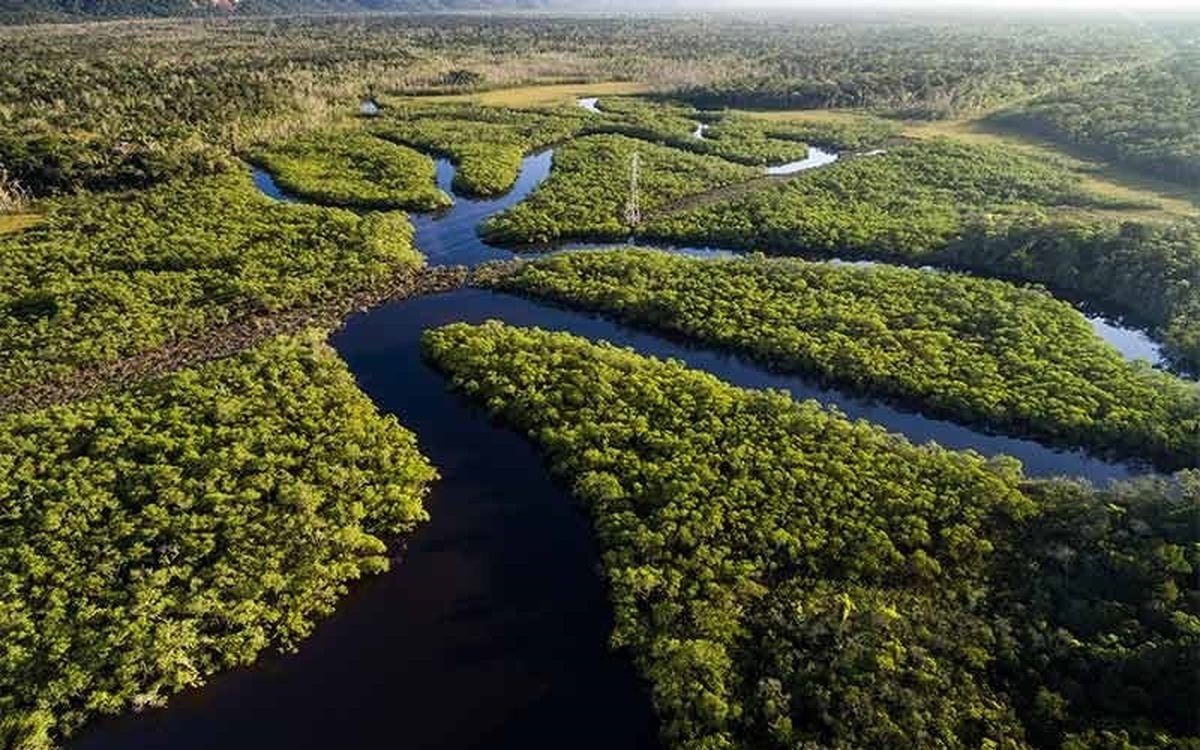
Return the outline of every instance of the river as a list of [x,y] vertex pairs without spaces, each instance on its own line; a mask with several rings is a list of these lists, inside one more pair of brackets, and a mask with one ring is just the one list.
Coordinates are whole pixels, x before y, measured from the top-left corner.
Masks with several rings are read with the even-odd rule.
[[[289,748],[376,747],[525,749],[558,746],[604,749],[657,747],[656,727],[645,689],[625,656],[607,649],[611,620],[588,523],[566,490],[549,479],[537,449],[520,435],[494,423],[479,407],[446,390],[445,381],[421,361],[418,338],[425,329],[456,321],[478,322],[493,318],[606,340],[652,355],[677,358],[740,386],[784,388],[798,398],[814,398],[915,440],[1018,457],[1031,475],[1075,474],[1101,481],[1128,476],[1136,467],[971,429],[821,386],[805,378],[770,373],[739,357],[632,329],[605,318],[485,290],[464,290],[394,302],[351,317],[331,340],[367,395],[418,435],[421,448],[442,473],[427,504],[432,517],[398,553],[395,571],[359,582],[293,655],[266,654],[252,667],[216,675],[207,686],[175,696],[168,707],[97,721],[70,746],[79,750],[156,749],[186,750],[219,747]],[[474,231],[480,220],[521,200],[548,175],[553,154],[530,155],[512,192],[494,200],[457,199],[455,207],[438,215],[414,216],[417,246],[435,263],[474,263],[512,256],[508,251],[484,243]],[[294,201],[262,172],[254,178],[265,194]],[[439,159],[437,184],[450,192],[454,167]],[[722,249],[684,248],[675,251],[705,256],[730,254]]]

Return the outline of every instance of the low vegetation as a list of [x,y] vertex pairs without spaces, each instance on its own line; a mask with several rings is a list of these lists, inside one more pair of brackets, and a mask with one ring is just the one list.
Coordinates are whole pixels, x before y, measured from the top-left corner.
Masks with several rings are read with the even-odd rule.
[[365,209],[407,209],[427,212],[450,206],[453,201],[435,185],[434,163],[428,157],[412,149],[354,131],[327,131],[298,136],[270,146],[254,150],[251,158],[270,172],[278,185],[289,192],[320,204]]
[[774,368],[815,375],[827,381],[900,400],[960,421],[1119,455],[1153,460],[1169,468],[1200,466],[1200,387],[1128,361],[1096,335],[1086,320],[1069,305],[1040,292],[963,275],[881,267],[864,268],[768,259],[697,260],[651,251],[573,252],[529,263],[498,281],[500,288],[614,315],[623,321],[748,354]]
[[[659,103],[641,98],[604,97],[597,104],[604,118],[589,127],[591,132],[612,132],[702,154],[712,155],[741,164],[759,166],[802,160],[808,155],[808,145],[788,128],[780,124],[722,112],[701,112],[674,102]],[[701,122],[706,127],[701,134],[696,131]]]
[[900,142],[904,129],[895,122],[860,112],[847,112],[823,110],[798,110],[794,111],[744,111],[737,114],[770,122],[774,128],[779,128],[795,139],[830,149],[841,151],[859,152],[872,150]]
[[415,438],[391,417],[380,415],[318,332],[274,340],[242,355],[146,384],[137,391],[0,419],[0,747],[46,750],[95,715],[151,706],[219,671],[250,664],[267,648],[291,649],[311,632],[315,620],[330,613],[351,580],[389,568],[385,540],[424,521],[423,496],[436,473],[418,452]]
[[424,261],[412,245],[412,227],[403,213],[372,213],[361,217],[345,210],[277,203],[259,194],[245,173],[170,183],[138,193],[83,196],[56,205],[41,222],[18,233],[0,235],[0,371],[0,390],[59,377],[75,370],[148,350],[211,326],[254,314],[344,297],[404,269],[416,268]]
[[571,484],[593,518],[615,614],[613,646],[628,649],[648,682],[669,748],[1133,747],[1196,742],[1189,712],[1193,706],[1200,536],[1190,518],[1200,511],[1200,478],[1191,473],[1098,491],[1069,482],[1026,486],[1015,462],[912,445],[875,427],[776,393],[739,390],[703,373],[576,337],[490,322],[481,326],[451,325],[425,334],[425,353],[461,390],[544,447],[553,471]]
[[577,139],[556,150],[552,174],[528,199],[512,208],[487,220],[480,231],[491,241],[511,245],[539,245],[568,238],[612,240],[625,237],[632,231],[625,214],[629,197],[632,159],[636,153],[639,160],[640,211],[650,212],[689,195],[759,177],[759,171],[713,157],[694,154],[618,135],[596,135]]

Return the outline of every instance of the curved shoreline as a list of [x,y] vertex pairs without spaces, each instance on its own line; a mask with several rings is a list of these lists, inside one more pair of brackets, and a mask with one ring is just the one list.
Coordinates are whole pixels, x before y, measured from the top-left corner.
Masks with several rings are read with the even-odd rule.
[[[114,386],[204,357],[217,358],[242,348],[250,337],[313,324],[337,329],[331,341],[371,399],[414,431],[443,476],[430,503],[434,520],[408,543],[401,572],[360,582],[294,655],[268,655],[252,667],[214,675],[207,686],[184,692],[165,709],[104,720],[83,733],[72,747],[105,750],[132,746],[198,750],[238,739],[315,749],[349,743],[370,747],[390,740],[396,705],[404,706],[406,739],[423,748],[477,746],[519,750],[570,734],[579,748],[657,747],[649,699],[626,657],[606,648],[612,615],[595,563],[589,526],[565,489],[549,480],[541,455],[524,437],[486,419],[485,412],[446,390],[444,382],[421,358],[419,340],[424,329],[445,323],[500,318],[512,324],[548,327],[631,347],[640,353],[675,358],[744,388],[782,388],[798,399],[813,398],[854,418],[869,420],[918,444],[934,440],[948,448],[1019,457],[1032,477],[1075,475],[1101,483],[1134,475],[1146,467],[1095,458],[1087,453],[986,431],[817,383],[803,376],[772,372],[749,359],[711,347],[640,330],[600,315],[465,285],[505,270],[485,261],[514,261],[513,252],[484,242],[474,230],[483,217],[521,201],[549,175],[552,150],[526,157],[513,190],[493,199],[464,198],[453,193],[454,165],[437,159],[436,184],[456,196],[455,207],[437,214],[412,214],[417,246],[432,263],[341,303],[244,321],[193,340],[178,351],[147,356],[141,371],[108,380]],[[683,254],[732,255],[733,249],[672,247]],[[470,705],[475,711],[464,720],[458,708]],[[275,183],[256,179],[261,190]]]

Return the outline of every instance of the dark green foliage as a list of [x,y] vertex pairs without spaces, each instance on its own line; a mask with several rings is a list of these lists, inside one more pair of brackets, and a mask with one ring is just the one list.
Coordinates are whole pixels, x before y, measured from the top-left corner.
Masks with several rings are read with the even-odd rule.
[[[1031,509],[1016,487],[1021,472],[1010,462],[988,463],[976,456],[914,446],[865,423],[852,423],[812,402],[797,404],[782,394],[737,390],[708,375],[574,337],[489,323],[479,328],[456,324],[426,334],[427,355],[464,391],[543,444],[555,472],[572,482],[594,518],[616,616],[613,644],[629,649],[650,684],[671,747],[911,747],[931,744],[926,737],[958,747],[977,737],[1019,739],[1020,726],[983,679],[987,645],[955,640],[939,646],[939,634],[983,624],[975,610],[994,531]],[[889,706],[904,706],[886,730],[878,721]],[[796,682],[825,694],[791,695]],[[858,653],[830,647],[845,639]],[[879,618],[891,623],[891,632],[880,632]],[[806,710],[824,702],[826,711]],[[862,710],[840,710],[852,702]]]
[[1093,302],[1097,307],[1119,314],[1129,314],[1161,333],[1167,355],[1183,370],[1200,373],[1200,228],[1193,221],[1164,226],[1129,222],[1122,225],[1064,220],[1047,222],[1042,216],[1017,216],[1006,222],[980,221],[969,226],[960,240],[932,258],[937,261],[986,273],[1042,283]]
[[433,163],[428,157],[410,148],[385,141],[364,133],[340,131],[309,134],[255,150],[251,158],[272,173],[277,183],[286,190],[315,202],[327,205],[373,209],[408,209],[428,212],[452,205],[452,199],[435,186]]
[[554,471],[570,482],[592,516],[615,613],[614,645],[628,649],[649,682],[668,746],[692,750],[743,747],[812,750],[840,748],[1195,748],[1200,737],[1188,722],[1195,704],[1200,602],[1200,478],[1194,472],[1096,490],[1070,483],[1025,484],[1013,462],[912,445],[883,431],[779,394],[735,389],[706,374],[577,337],[490,323],[481,326],[451,325],[426,334],[425,353],[459,388],[544,447]]
[[[1132,748],[1114,739],[1132,732],[1132,742],[1145,747],[1165,747],[1160,734],[1193,735],[1193,744],[1173,745],[1180,748],[1200,746],[1197,709],[1200,697],[1200,474],[1189,472],[1175,479],[1151,478],[1098,491],[1068,481],[1036,485],[1031,490],[1040,507],[1038,522],[1023,527],[997,597],[1001,616],[998,673],[1013,683],[1033,736],[1047,747],[1057,747],[1067,735],[1066,747]],[[1109,734],[1108,742],[1080,737]]]
[[355,385],[347,369],[316,334],[274,340],[241,355],[145,385],[134,392],[0,419],[0,747],[42,750],[94,715],[153,705],[219,671],[252,663],[265,648],[294,648],[345,592],[348,581],[389,568],[384,539],[409,530],[427,517],[421,502],[435,472],[417,450],[415,438],[390,416],[382,417]]
[[197,181],[172,183],[139,193],[80,197],[55,207],[41,224],[17,234],[0,237],[0,390],[58,376],[88,365],[114,360],[252,313],[340,298],[404,268],[417,267],[423,260],[412,246],[412,227],[402,213],[376,213],[360,217],[345,210],[277,203],[259,194],[246,174],[230,174]]
[[987,211],[1010,211],[1023,206],[1098,206],[1106,202],[1081,188],[1078,177],[1059,167],[995,147],[969,145],[947,139],[935,139],[897,147],[880,156],[848,159],[823,169],[804,173],[782,185],[655,220],[641,232],[647,237],[683,243],[790,252],[915,259],[945,246],[961,228],[964,217]]
[[192,178],[235,169],[233,162],[218,149],[194,143],[182,144],[168,150],[154,141],[138,143],[115,141],[108,137],[70,138],[61,133],[34,127],[0,135],[0,163],[7,171],[10,178],[29,188],[35,196],[83,190],[98,191],[149,187],[174,177]]
[[999,124],[1015,127],[1081,147],[1163,178],[1193,185],[1200,184],[1200,54],[1185,54],[1170,58],[1158,64],[1115,73],[1082,85],[1054,92],[1016,109],[1002,113],[995,118]]
[[1128,363],[1069,305],[1037,291],[964,275],[882,267],[865,268],[762,259],[704,261],[651,251],[573,252],[530,263],[497,282],[500,288],[613,314],[625,321],[749,354],[773,367],[816,375],[827,381],[902,400],[927,411],[1005,431],[1155,461],[1172,468],[1200,465],[1200,388],[1148,367]]
[[712,157],[694,154],[618,135],[598,135],[576,139],[555,151],[552,175],[525,201],[485,222],[480,231],[491,241],[508,244],[544,244],[567,238],[617,239],[625,236],[631,231],[624,215],[629,195],[632,156],[637,152],[640,160],[639,185],[641,211],[649,212],[686,196],[752,179],[760,174],[755,170]]
[[[287,89],[274,80],[270,64],[242,53],[230,54],[230,48],[249,48],[231,39],[207,46],[199,41],[199,27],[169,28],[113,25],[69,30],[0,30],[0,161],[37,196],[71,191],[141,188],[174,177],[191,177],[217,171],[229,164],[226,146],[247,119],[277,115],[287,106]],[[270,51],[274,44],[259,43],[254,48]]]
[[460,193],[485,196],[498,195],[508,190],[518,176],[522,155],[567,139],[578,131],[584,120],[583,113],[574,109],[563,111],[532,111],[469,105],[431,105],[407,103],[401,106],[386,109],[381,122],[372,127],[372,131],[384,138],[446,156],[456,164],[454,187]]

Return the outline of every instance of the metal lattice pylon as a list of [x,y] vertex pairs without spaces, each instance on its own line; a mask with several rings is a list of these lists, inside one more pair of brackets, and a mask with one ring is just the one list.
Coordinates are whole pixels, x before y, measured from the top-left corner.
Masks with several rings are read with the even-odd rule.
[[628,199],[625,214],[625,219],[628,226],[635,227],[641,222],[639,186],[640,154],[635,151],[631,158],[630,171],[630,185]]

